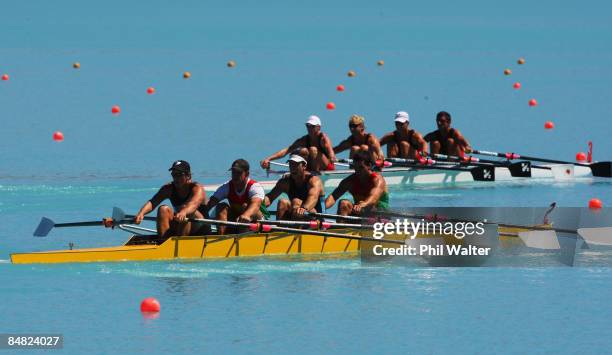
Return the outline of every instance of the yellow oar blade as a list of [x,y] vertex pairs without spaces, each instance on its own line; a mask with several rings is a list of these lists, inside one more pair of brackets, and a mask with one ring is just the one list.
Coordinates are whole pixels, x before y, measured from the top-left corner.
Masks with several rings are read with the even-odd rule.
[[538,230],[532,230],[534,231],[520,232],[518,234],[520,239],[524,242],[527,247],[540,249],[544,249],[551,250],[560,249],[560,245],[555,231],[551,230],[542,231]]
[[605,245],[612,246],[612,227],[598,227],[596,228],[581,228],[577,230],[579,235],[589,244],[598,245]]

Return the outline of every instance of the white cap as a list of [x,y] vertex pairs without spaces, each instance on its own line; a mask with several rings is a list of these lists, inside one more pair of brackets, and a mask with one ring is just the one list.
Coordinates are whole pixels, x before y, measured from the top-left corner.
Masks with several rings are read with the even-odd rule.
[[408,122],[410,121],[408,113],[403,111],[402,111],[395,113],[395,117],[394,121],[403,123]]
[[312,116],[309,116],[306,122],[306,124],[308,124],[316,126],[321,126],[321,121],[319,117],[314,115],[310,115]]
[[299,163],[307,163],[307,161],[301,156],[297,154],[292,154],[287,162],[291,161]]

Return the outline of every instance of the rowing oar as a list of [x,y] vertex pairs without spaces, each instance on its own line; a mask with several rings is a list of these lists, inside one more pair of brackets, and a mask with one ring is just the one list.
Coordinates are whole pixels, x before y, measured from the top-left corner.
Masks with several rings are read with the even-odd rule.
[[[333,237],[355,240],[371,241],[376,242],[386,242],[398,244],[405,244],[404,241],[378,239],[374,238],[322,231],[314,230],[307,230],[295,228],[281,227],[275,225],[260,223],[247,223],[195,218],[188,218],[187,220],[191,222],[198,222],[208,224],[220,225],[246,228],[253,232],[262,233],[272,232],[276,231],[281,232],[286,232]],[[115,207],[113,210],[113,217],[134,218],[130,215],[127,215],[119,208]],[[148,220],[154,220],[154,217],[144,217]]]
[[107,227],[112,226],[118,224],[122,222],[129,222],[122,219],[106,219],[94,221],[75,222],[65,223],[55,223],[52,219],[43,216],[38,226],[32,235],[39,237],[44,237],[48,235],[50,231],[54,228],[72,227],[93,226],[103,226]]
[[[265,224],[292,226],[306,226],[312,229],[328,229],[333,227],[342,228],[374,229],[371,224],[339,223],[333,223],[315,220],[311,221],[300,221],[280,220],[276,221],[268,220],[259,220],[258,223]],[[310,212],[306,212],[305,215],[308,216],[328,218],[342,218],[357,221],[372,221],[374,220],[361,217],[351,216],[343,216]],[[113,209],[113,220],[122,221],[131,221],[134,219],[135,215],[127,215],[121,208],[115,207]],[[155,221],[157,217],[145,216],[145,220]],[[188,219],[194,221],[203,221],[199,219]],[[271,214],[275,214],[277,211],[270,211]],[[228,225],[235,226],[234,224],[230,224]]]
[[[488,221],[484,224],[495,224],[501,227],[527,229],[528,231],[518,233],[519,236],[526,242],[527,246],[545,249],[544,245],[548,245],[552,249],[558,249],[558,241],[556,240],[556,233],[574,234],[579,236],[589,244],[612,246],[612,227],[597,227],[573,229],[568,229],[540,226],[531,226],[514,224],[502,223],[492,221]],[[377,211],[376,213],[394,217],[415,218],[421,218],[435,222],[478,222],[472,220],[445,218],[441,216],[434,215],[432,221],[432,216],[421,216],[413,214],[409,214],[387,211]],[[555,237],[547,242],[545,237],[550,237],[551,235]]]
[[[349,215],[345,216],[334,214],[323,213],[313,212],[307,212],[306,215],[320,218],[339,219],[349,220],[357,222],[364,222],[368,224],[371,224],[377,221],[377,219],[370,217],[371,218],[366,217],[352,216]],[[269,211],[270,214],[276,215],[278,211]]]
[[474,166],[473,168],[457,166],[442,166],[437,162],[435,160],[427,159],[424,162],[419,160],[400,158],[389,158],[387,160],[395,164],[401,164],[406,167],[417,169],[429,170],[460,171],[469,172],[475,181],[495,181],[495,165],[483,166]]
[[593,176],[600,177],[612,177],[612,161],[606,161],[587,164],[549,159],[536,157],[526,156],[513,153],[502,153],[486,151],[477,150],[473,150],[472,153],[480,155],[500,157],[510,160],[522,159],[541,162],[547,163],[558,164],[564,164],[587,167],[591,169]]
[[533,168],[551,170],[551,168],[542,166],[532,165],[530,161],[509,162],[510,161],[498,161],[474,158],[475,157],[463,157],[439,154],[433,154],[432,156],[437,159],[450,162],[455,162],[462,166],[488,166],[503,167],[508,169],[512,177],[522,177],[527,178],[531,177],[531,169]]

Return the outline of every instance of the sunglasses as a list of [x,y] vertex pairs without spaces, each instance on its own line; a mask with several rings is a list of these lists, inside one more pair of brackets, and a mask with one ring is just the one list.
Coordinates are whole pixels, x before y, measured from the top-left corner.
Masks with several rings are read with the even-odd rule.
[[185,176],[188,174],[181,172],[172,172],[171,175],[173,177],[180,177]]
[[360,124],[349,124],[349,128],[354,129],[352,128],[356,128],[360,126]]
[[318,127],[316,125],[308,124],[306,124],[306,127],[309,128],[313,128]]

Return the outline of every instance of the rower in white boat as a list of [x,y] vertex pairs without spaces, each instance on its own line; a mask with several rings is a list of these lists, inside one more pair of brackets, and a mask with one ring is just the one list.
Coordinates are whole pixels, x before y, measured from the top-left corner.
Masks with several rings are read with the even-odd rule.
[[304,220],[306,212],[323,212],[322,207],[322,201],[324,196],[323,183],[319,177],[307,171],[307,161],[301,156],[297,154],[293,154],[288,161],[290,173],[283,176],[266,196],[264,200],[266,207],[269,207],[275,199],[283,193],[287,194],[288,199],[279,199],[277,206],[277,220]]
[[346,199],[339,200],[337,214],[342,216],[353,215],[365,215],[378,209],[389,209],[389,196],[385,180],[382,175],[372,171],[372,161],[368,152],[360,151],[353,154],[353,165],[355,172],[342,180],[337,188],[326,198],[325,203],[326,210],[331,208],[341,196],[348,192],[353,196],[353,202]]
[[392,132],[387,133],[381,138],[380,143],[381,146],[387,145],[387,158],[396,158],[421,159],[421,153],[427,154],[427,143],[423,138],[421,134],[415,130],[409,128],[410,119],[408,113],[403,111],[395,113],[394,121],[396,129]]
[[424,138],[425,141],[429,142],[431,154],[441,154],[455,156],[463,156],[464,153],[470,153],[472,149],[469,143],[461,133],[456,129],[451,127],[451,116],[448,112],[442,111],[436,115],[436,122],[438,129],[427,134]]
[[308,163],[309,170],[317,172],[325,170],[334,170],[334,163],[336,159],[332,143],[327,134],[321,132],[321,121],[319,117],[312,115],[306,121],[307,134],[299,138],[287,147],[282,149],[261,161],[260,164],[263,169],[268,169],[270,166],[270,161],[279,159],[299,149],[299,154],[305,158]]
[[349,158],[353,158],[357,152],[367,152],[371,157],[371,161],[384,161],[384,156],[379,141],[375,135],[365,131],[365,121],[364,117],[354,114],[349,118],[349,127],[351,135],[336,146],[333,149],[336,154],[350,149]]

